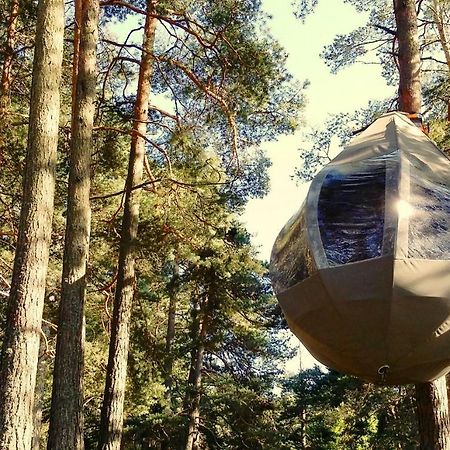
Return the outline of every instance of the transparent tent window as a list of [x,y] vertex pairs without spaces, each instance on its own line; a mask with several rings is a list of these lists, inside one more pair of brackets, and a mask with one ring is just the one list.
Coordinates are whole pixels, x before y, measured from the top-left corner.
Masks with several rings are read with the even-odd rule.
[[318,202],[318,221],[322,243],[329,265],[339,265],[373,258],[381,256],[382,251],[385,211],[386,167],[385,160],[364,161],[357,169],[347,173],[340,168],[331,170],[326,176],[321,189]]

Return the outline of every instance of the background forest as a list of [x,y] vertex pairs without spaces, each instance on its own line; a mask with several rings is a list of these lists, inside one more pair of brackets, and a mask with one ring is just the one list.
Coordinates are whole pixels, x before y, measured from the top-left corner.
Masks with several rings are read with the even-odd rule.
[[[267,263],[260,260],[240,217],[249,199],[264,196],[270,187],[267,172],[270,162],[260,145],[296,130],[302,121],[308,82],[296,82],[286,70],[286,53],[270,34],[268,20],[258,0],[129,0],[94,0],[54,1],[0,0],[2,15],[0,22],[0,305],[2,352],[0,387],[0,448],[100,449],[414,449],[419,447],[412,387],[381,387],[316,367],[287,377],[283,366],[294,355],[286,325],[271,288]],[[425,109],[433,137],[443,149],[449,148],[449,6],[446,0],[419,1],[419,26],[424,72]],[[397,84],[394,17],[391,1],[346,1],[369,13],[367,27],[337,38],[322,54],[333,72],[368,55],[378,59],[388,82]],[[312,144],[301,153],[296,176],[304,182],[327,160],[333,135],[345,140],[385,110],[396,108],[394,99],[386,99],[352,115],[336,117],[308,136]],[[23,218],[27,207],[43,237],[31,255],[25,251],[32,226]],[[318,0],[300,0],[292,7],[300,23],[313,11]],[[20,391],[29,397],[29,412],[6,402]],[[8,432],[13,416],[24,423],[24,437]],[[15,333],[11,323],[21,323],[28,331],[23,336]],[[13,370],[27,372],[18,384],[11,381]],[[40,276],[28,298],[23,285]],[[46,206],[40,210],[31,198],[37,192]],[[39,147],[56,151],[43,156],[34,149]]]

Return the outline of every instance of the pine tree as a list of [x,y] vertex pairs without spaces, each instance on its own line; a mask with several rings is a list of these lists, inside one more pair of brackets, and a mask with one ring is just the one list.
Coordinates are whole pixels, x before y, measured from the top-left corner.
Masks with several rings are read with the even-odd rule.
[[[131,269],[134,261],[133,248],[138,241],[134,233],[132,241],[128,236],[128,195],[137,201],[133,204],[136,219],[132,225],[137,227],[138,188],[153,186],[157,191],[159,182],[198,189],[202,182],[220,185],[229,190],[229,201],[232,202],[230,185],[234,185],[233,201],[245,202],[245,196],[260,195],[257,190],[263,183],[254,182],[253,186],[242,184],[256,178],[250,171],[250,164],[242,164],[238,152],[280,132],[292,130],[295,126],[294,118],[289,115],[296,111],[290,107],[301,102],[301,92],[289,93],[281,90],[290,79],[278,63],[284,58],[280,49],[269,41],[255,39],[256,25],[244,19],[259,11],[257,5],[248,1],[238,7],[243,10],[239,21],[223,20],[236,14],[235,7],[227,2],[218,9],[211,2],[205,1],[200,5],[187,2],[173,2],[173,9],[167,4],[161,4],[153,15],[159,23],[174,30],[168,34],[170,44],[168,48],[144,49],[143,56],[151,56],[155,67],[154,85],[170,97],[175,113],[170,113],[151,104],[150,113],[141,115],[138,120],[141,127],[138,132],[131,131],[132,138],[141,140],[143,163],[148,159],[152,162],[145,167],[147,179],[136,178],[134,184],[126,183],[125,207],[115,304],[113,315],[108,374],[102,418],[102,435],[105,436],[111,401],[124,402],[124,379],[115,391],[112,373],[120,360],[126,361],[126,337],[118,339],[120,326],[128,336],[127,332],[135,276],[134,269],[124,277],[122,270],[127,267]],[[215,157],[223,160],[210,178],[203,181],[196,172],[188,179],[176,179],[174,170],[175,156],[179,158],[185,167],[189,167],[189,154],[183,154],[188,142],[200,154],[202,146],[214,149]],[[135,44],[121,45],[105,39],[106,44],[122,48],[136,48]],[[255,77],[248,72],[251,66],[256,74],[259,69],[264,76],[255,83]],[[239,41],[242,47],[238,52],[228,39]],[[211,163],[206,157],[201,166],[202,170]],[[109,430],[120,430],[115,419],[115,426],[108,425]],[[121,350],[123,356],[118,359],[112,352]],[[147,138],[147,127],[155,132]],[[173,152],[178,146],[182,150],[177,156]],[[126,363],[120,371],[125,377]],[[240,186],[243,195],[235,195]],[[141,100],[138,93],[135,104]],[[283,99],[288,97],[289,101],[283,104]],[[130,9],[142,14],[142,10]],[[125,347],[120,347],[117,342],[123,343]],[[123,286],[123,277],[127,284]],[[245,60],[245,67],[240,65]]]
[[75,105],[73,110],[71,150],[69,162],[70,166],[67,214],[61,296],[59,311],[58,330],[48,445],[48,449],[83,449],[83,410],[84,324],[84,307],[86,291],[86,276],[91,220],[89,199],[90,191],[92,136],[96,90],[96,54],[99,5],[97,0],[78,0],[75,8],[80,10],[80,43],[78,51],[74,52],[74,65],[78,65],[75,89]]
[[[401,111],[412,113],[420,113],[422,103],[419,48],[417,32],[417,25],[416,4],[415,0],[394,0],[394,8],[397,27],[399,73],[400,77],[399,86],[399,107]],[[416,384],[416,395],[418,414],[418,418],[422,450],[435,449],[441,449],[446,450],[450,448],[450,423],[445,376],[433,382]]]
[[120,446],[123,422],[123,409],[125,393],[129,338],[129,324],[134,293],[136,246],[139,219],[140,193],[136,187],[142,182],[145,154],[146,135],[152,73],[153,56],[153,48],[155,37],[156,20],[151,16],[154,11],[154,0],[147,0],[147,6],[144,30],[142,58],[140,63],[137,93],[134,109],[132,139],[125,192],[124,209],[118,263],[118,267],[111,332],[104,398],[101,416],[99,450],[118,450]]
[[52,223],[59,110],[59,89],[62,61],[64,18],[64,2],[60,0],[41,0],[38,4],[38,18],[36,28],[36,36],[30,116],[23,199],[19,231],[7,317],[5,336],[3,342],[0,371],[0,448],[30,449],[33,430],[33,400],[36,375],[45,287]]
[[419,43],[418,36],[416,6],[415,0],[394,0],[394,10],[397,29],[396,33],[398,42],[399,91],[398,99],[400,111],[416,114],[421,113],[422,101],[420,67]]
[[[129,386],[123,405],[125,415],[123,448],[185,446],[188,432],[187,410],[183,410],[183,399],[189,394],[197,405],[196,434],[204,444],[213,447],[215,440],[231,447],[245,441],[251,446],[260,440],[271,448],[273,441],[263,429],[272,429],[267,413],[274,404],[270,399],[276,372],[269,358],[279,358],[269,347],[276,347],[268,336],[267,312],[273,321],[273,300],[268,293],[268,281],[264,281],[265,300],[259,303],[258,296],[242,292],[236,304],[249,320],[243,318],[215,287],[212,299],[221,308],[207,313],[218,323],[204,328],[204,358],[196,358],[202,379],[194,399],[188,377],[191,357],[197,344],[191,315],[197,288],[209,289],[249,264],[258,272],[241,251],[242,262],[225,263],[222,271],[219,254],[208,256],[201,252],[211,246],[236,251],[230,240],[235,233],[229,217],[241,211],[247,199],[266,193],[268,160],[259,148],[260,143],[295,129],[302,100],[302,86],[293,83],[284,66],[286,52],[266,33],[264,17],[257,2],[223,2],[174,0],[158,3],[151,15],[159,28],[154,47],[147,53],[136,38],[142,32],[130,30],[130,37],[122,42],[114,35],[122,29],[109,22],[145,18],[145,1],[121,2],[110,0],[99,3],[103,7],[98,54],[97,105],[92,144],[92,219],[88,269],[85,273],[89,226],[86,182],[90,164],[76,165],[76,139],[89,129],[89,113],[80,127],[75,118],[84,114],[82,105],[75,109],[70,126],[70,97],[75,105],[83,90],[73,89],[70,80],[83,80],[83,45],[77,46],[80,25],[87,28],[91,21],[82,20],[69,4],[67,30],[73,28],[74,39],[65,40],[58,160],[56,166],[56,194],[44,310],[45,326],[41,339],[39,383],[36,388],[34,448],[44,443],[51,382],[50,366],[57,344],[48,448],[83,448],[82,419],[87,448],[92,448],[99,435],[98,413],[104,378],[103,359],[109,333],[114,334],[115,317],[109,317],[117,267],[115,250],[120,244],[122,195],[128,190],[139,195],[139,229],[130,246],[135,261],[133,294],[134,312],[127,325],[130,331]],[[2,128],[0,143],[7,169],[0,171],[0,296],[8,289],[18,221],[19,178],[24,155],[23,116],[27,113],[24,98],[30,89],[32,25],[35,21],[35,2],[19,2],[13,68],[8,115],[12,126]],[[143,54],[152,60],[152,102],[148,104],[148,112],[132,125],[136,96],[130,94]],[[137,136],[143,139],[143,174],[137,186],[123,188],[129,142]],[[257,430],[250,437],[242,426],[250,412],[247,400],[257,405]],[[82,320],[86,273],[89,273],[86,300],[86,363],[83,368]],[[230,438],[231,427],[220,422],[222,412],[239,430],[239,438]],[[76,185],[83,185],[83,200],[70,204]],[[214,263],[218,277],[211,285],[205,265]],[[71,255],[71,244],[78,244],[77,264]],[[0,65],[5,61],[7,47],[1,46]],[[126,351],[121,359],[121,373],[125,374]],[[232,393],[238,393],[239,401],[227,402]],[[0,331],[0,340],[7,342],[6,328]],[[263,357],[268,370],[262,370],[257,363]],[[9,13],[12,1],[0,0]],[[7,37],[7,16],[0,26]],[[73,205],[82,207],[82,212],[73,214]],[[125,383],[116,392],[125,397]],[[71,287],[76,287],[76,295],[66,296]],[[76,268],[78,281],[70,282]],[[66,208],[67,178],[70,192]],[[68,60],[74,46],[73,64]],[[0,316],[4,317],[3,305],[0,301]],[[229,367],[240,366],[236,373]],[[85,384],[80,382],[83,369]]]
[[445,375],[434,382],[415,384],[417,411],[417,415],[420,437],[420,450],[446,450],[450,448],[450,427],[447,392],[447,385]]

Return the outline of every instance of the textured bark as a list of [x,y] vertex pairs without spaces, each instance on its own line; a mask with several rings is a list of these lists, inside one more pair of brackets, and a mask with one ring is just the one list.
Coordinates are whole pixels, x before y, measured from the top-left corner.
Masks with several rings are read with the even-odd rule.
[[185,450],[197,450],[200,446],[200,407],[201,393],[202,373],[205,349],[205,342],[207,333],[209,318],[209,298],[205,297],[198,305],[194,305],[194,315],[192,329],[192,337],[196,345],[192,350],[191,355],[191,364],[188,382],[187,393],[185,401],[185,409],[187,410],[189,421],[186,440]]
[[176,262],[173,263],[173,273],[169,288],[169,303],[168,320],[165,346],[166,358],[164,366],[165,379],[164,383],[166,388],[166,397],[170,402],[172,384],[173,382],[172,378],[173,366],[172,346],[175,335],[177,300],[177,296],[179,277],[179,268]]
[[[178,264],[175,260],[172,267],[173,273],[168,287],[169,299],[168,319],[166,335],[165,348],[164,375],[165,397],[168,402],[168,409],[173,410],[172,401],[173,371],[174,357],[172,353],[173,342],[175,337],[176,325],[177,297],[179,286],[179,268]],[[170,450],[170,438],[166,436],[162,438],[161,446],[161,450]]]
[[[141,183],[142,179],[145,154],[145,139],[148,117],[152,71],[152,58],[155,34],[156,20],[147,14],[144,30],[143,48],[133,122],[133,130],[128,169],[120,245],[116,286],[111,327],[111,333],[105,390],[101,416],[99,449],[116,450],[120,449],[120,445],[123,425],[123,411],[127,365],[129,337],[129,324],[134,293],[135,275],[135,246],[137,238],[139,215],[139,202],[140,190],[132,188]],[[147,10],[149,14],[153,9],[153,0],[147,0]]]
[[11,0],[10,14],[7,22],[6,51],[4,55],[0,88],[0,117],[4,116],[10,105],[12,77],[12,69],[14,58],[14,51],[16,43],[16,31],[19,12],[19,0]]
[[421,91],[419,41],[418,40],[417,25],[416,0],[394,0],[394,7],[397,30],[398,52],[398,60],[400,80],[399,85],[399,110],[408,113],[420,113],[421,109]]
[[79,54],[75,57],[78,63],[78,71],[72,135],[70,162],[68,202],[61,294],[53,385],[48,446],[48,450],[63,450],[67,449],[80,450],[84,449],[83,436],[83,379],[84,357],[84,308],[86,289],[86,271],[89,249],[91,215],[89,198],[90,190],[90,173],[93,123],[95,110],[96,82],[96,47],[98,39],[98,27],[99,5],[98,0],[79,0],[82,14]]
[[76,116],[77,94],[77,85],[79,65],[80,42],[81,40],[81,28],[83,16],[83,0],[74,0],[74,14],[73,37],[73,47],[72,70],[72,121],[71,128],[73,134],[74,126],[75,126],[74,121]]
[[0,371],[0,450],[30,450],[33,431],[33,404],[42,316],[52,223],[59,113],[59,89],[62,59],[64,20],[64,0],[40,0],[38,5],[30,116],[23,199],[7,316],[6,328],[2,351]]
[[[420,58],[418,42],[416,6],[415,0],[394,0],[394,4],[399,52],[399,70],[400,74],[399,97],[399,110],[410,113],[420,113],[421,107],[421,100]],[[445,376],[433,382],[416,384],[416,397],[419,431],[421,442],[421,450],[449,450],[449,436],[450,437],[446,383]]]
[[450,450],[450,426],[447,392],[445,376],[431,383],[421,383],[416,385],[417,416],[419,425],[420,445],[421,450]]

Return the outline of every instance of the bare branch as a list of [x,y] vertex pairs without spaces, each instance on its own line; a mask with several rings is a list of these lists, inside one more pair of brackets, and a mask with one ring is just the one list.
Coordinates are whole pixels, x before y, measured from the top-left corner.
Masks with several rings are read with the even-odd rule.
[[226,116],[232,133],[232,147],[233,151],[232,160],[236,161],[237,168],[237,172],[239,172],[238,142],[238,136],[235,115],[222,95],[216,91],[212,86],[205,83],[197,77],[198,76],[185,65],[179,61],[159,56],[160,57],[154,56],[155,59],[167,63],[180,69],[200,90],[217,102]]
[[[108,194],[103,195],[99,195],[90,197],[90,201],[91,200],[105,199],[121,195],[125,193],[125,189],[120,191]],[[132,187],[129,191],[133,191],[162,181],[163,179],[159,178],[157,179],[151,180],[144,182]]]
[[130,10],[139,14],[145,15],[148,13],[147,12],[124,1],[116,0],[103,0],[105,1],[100,1],[100,7],[113,6],[117,6],[124,7]]
[[382,25],[376,24],[371,25],[375,28],[379,29],[386,32],[386,33],[390,34],[394,36],[396,36],[396,31]]
[[[156,184],[156,183],[169,182],[182,187],[190,189],[191,188],[199,187],[214,186],[230,184],[230,182],[209,182],[189,183],[167,177],[168,178],[159,178],[151,180],[148,180],[135,186],[131,188],[132,191]],[[121,195],[125,193],[125,188],[123,190],[107,194],[102,195],[98,195],[90,197],[90,200],[94,200],[103,199],[109,198]]]

